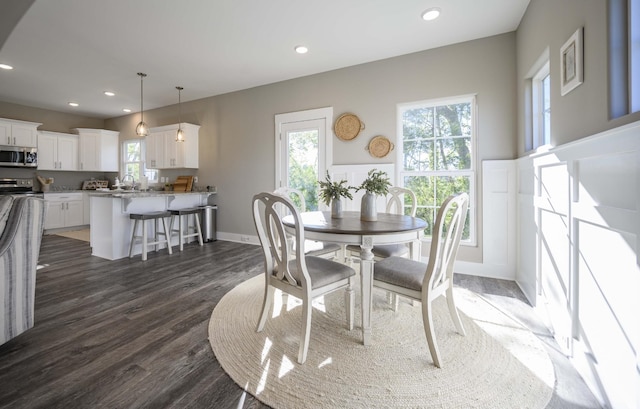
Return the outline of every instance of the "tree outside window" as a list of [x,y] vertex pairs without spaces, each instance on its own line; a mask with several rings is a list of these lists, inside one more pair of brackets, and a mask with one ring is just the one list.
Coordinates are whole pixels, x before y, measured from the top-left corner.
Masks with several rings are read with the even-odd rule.
[[[307,131],[288,132],[289,149],[288,164],[288,171],[289,187],[295,188],[301,191],[305,198],[306,209],[310,211],[318,210],[318,196],[317,192],[318,188],[318,130],[307,130]],[[297,202],[297,195],[293,200]],[[299,206],[301,203],[294,203]]]
[[474,97],[467,97],[462,99],[447,101],[426,102],[404,105],[399,108],[402,143],[401,157],[402,163],[401,172],[401,183],[416,194],[418,207],[417,216],[427,221],[428,226],[424,233],[429,236],[439,207],[449,195],[465,192],[469,193],[472,201],[463,234],[463,241],[473,241],[475,229],[472,222],[474,190],[475,168],[473,152],[475,130],[474,119]]

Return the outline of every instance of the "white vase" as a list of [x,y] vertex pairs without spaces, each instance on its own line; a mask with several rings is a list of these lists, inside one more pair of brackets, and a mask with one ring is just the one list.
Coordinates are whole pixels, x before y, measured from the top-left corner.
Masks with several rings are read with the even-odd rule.
[[331,218],[337,218],[335,219],[341,218],[343,217],[342,200],[340,199],[332,199],[331,202]]
[[377,221],[377,214],[376,203],[377,195],[370,193],[365,193],[362,198],[361,205],[361,215],[360,219],[363,221]]

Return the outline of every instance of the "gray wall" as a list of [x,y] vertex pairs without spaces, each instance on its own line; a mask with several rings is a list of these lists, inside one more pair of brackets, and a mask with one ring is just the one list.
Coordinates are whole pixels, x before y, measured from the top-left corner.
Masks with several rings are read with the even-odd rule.
[[[396,104],[466,94],[477,94],[479,112],[478,159],[511,159],[516,157],[516,107],[515,32],[474,41],[375,62],[186,103],[182,104],[182,120],[202,125],[200,132],[199,185],[216,185],[218,189],[218,227],[219,231],[247,235],[255,235],[249,202],[255,192],[274,189],[274,114],[332,106],[336,117],[345,112],[354,112],[366,123],[366,130],[353,141],[343,142],[334,137],[334,164],[391,163],[393,154],[383,159],[373,159],[364,148],[374,135],[385,135],[397,145],[396,128]],[[145,121],[153,127],[177,122],[177,106],[172,106],[145,112]],[[106,128],[120,130],[122,138],[134,138],[133,131],[140,115],[132,115],[104,121]],[[481,261],[481,248],[461,250],[468,261]]]
[[56,132],[71,133],[71,129],[81,127],[102,129],[105,125],[103,119],[97,118],[93,118],[43,109],[8,103],[0,101],[0,118],[6,118],[41,123],[43,124],[37,129]]
[[[640,112],[613,120],[608,119],[607,50],[607,0],[531,0],[528,8],[517,31],[518,130],[518,155],[521,156],[530,149],[530,144],[527,140],[524,116],[526,100],[528,96],[525,91],[527,73],[545,49],[549,47],[551,81],[551,123],[552,145],[557,146],[635,121],[640,120]],[[560,95],[560,48],[579,27],[584,27],[584,82],[564,97]]]

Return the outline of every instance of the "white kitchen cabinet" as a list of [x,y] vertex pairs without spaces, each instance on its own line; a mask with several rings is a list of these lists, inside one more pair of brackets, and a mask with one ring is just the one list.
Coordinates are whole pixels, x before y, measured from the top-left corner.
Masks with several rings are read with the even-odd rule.
[[165,168],[165,151],[164,132],[157,132],[155,133],[149,133],[145,139],[146,151],[146,167],[153,169],[161,169]]
[[46,131],[39,131],[38,136],[38,170],[64,170],[73,171],[78,170],[78,135]]
[[146,157],[147,167],[153,169],[188,168],[198,168],[199,164],[198,160],[199,126],[194,124],[182,123],[181,126],[185,134],[185,142],[176,142],[176,135],[178,128],[178,124],[163,126],[161,127],[151,128],[149,134],[146,138]]
[[83,171],[100,171],[117,172],[119,169],[119,132],[99,129],[79,128],[71,130],[78,134],[79,142],[79,155],[78,170]]
[[49,193],[45,194],[46,212],[44,229],[53,229],[78,226],[85,224],[84,219],[84,214],[83,193],[77,193]]
[[36,128],[42,124],[37,123],[0,118],[0,145],[5,145],[25,147],[32,147],[34,148],[38,146],[37,141],[38,132]]

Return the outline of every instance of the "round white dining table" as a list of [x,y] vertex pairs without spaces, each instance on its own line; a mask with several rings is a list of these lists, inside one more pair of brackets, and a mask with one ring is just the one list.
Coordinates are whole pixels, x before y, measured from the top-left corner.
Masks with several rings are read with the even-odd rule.
[[[410,216],[385,213],[378,213],[376,221],[360,221],[360,212],[352,211],[345,211],[342,218],[331,218],[330,212],[315,211],[301,213],[305,239],[342,244],[346,245],[351,244],[360,245],[361,250],[360,255],[361,299],[363,345],[370,345],[372,331],[371,320],[374,257],[372,251],[374,245],[408,243],[410,247],[410,255],[413,260],[420,260],[420,247],[423,230],[427,227],[427,223],[422,219]],[[294,227],[293,217],[289,215],[283,218],[283,225],[290,227]]]

